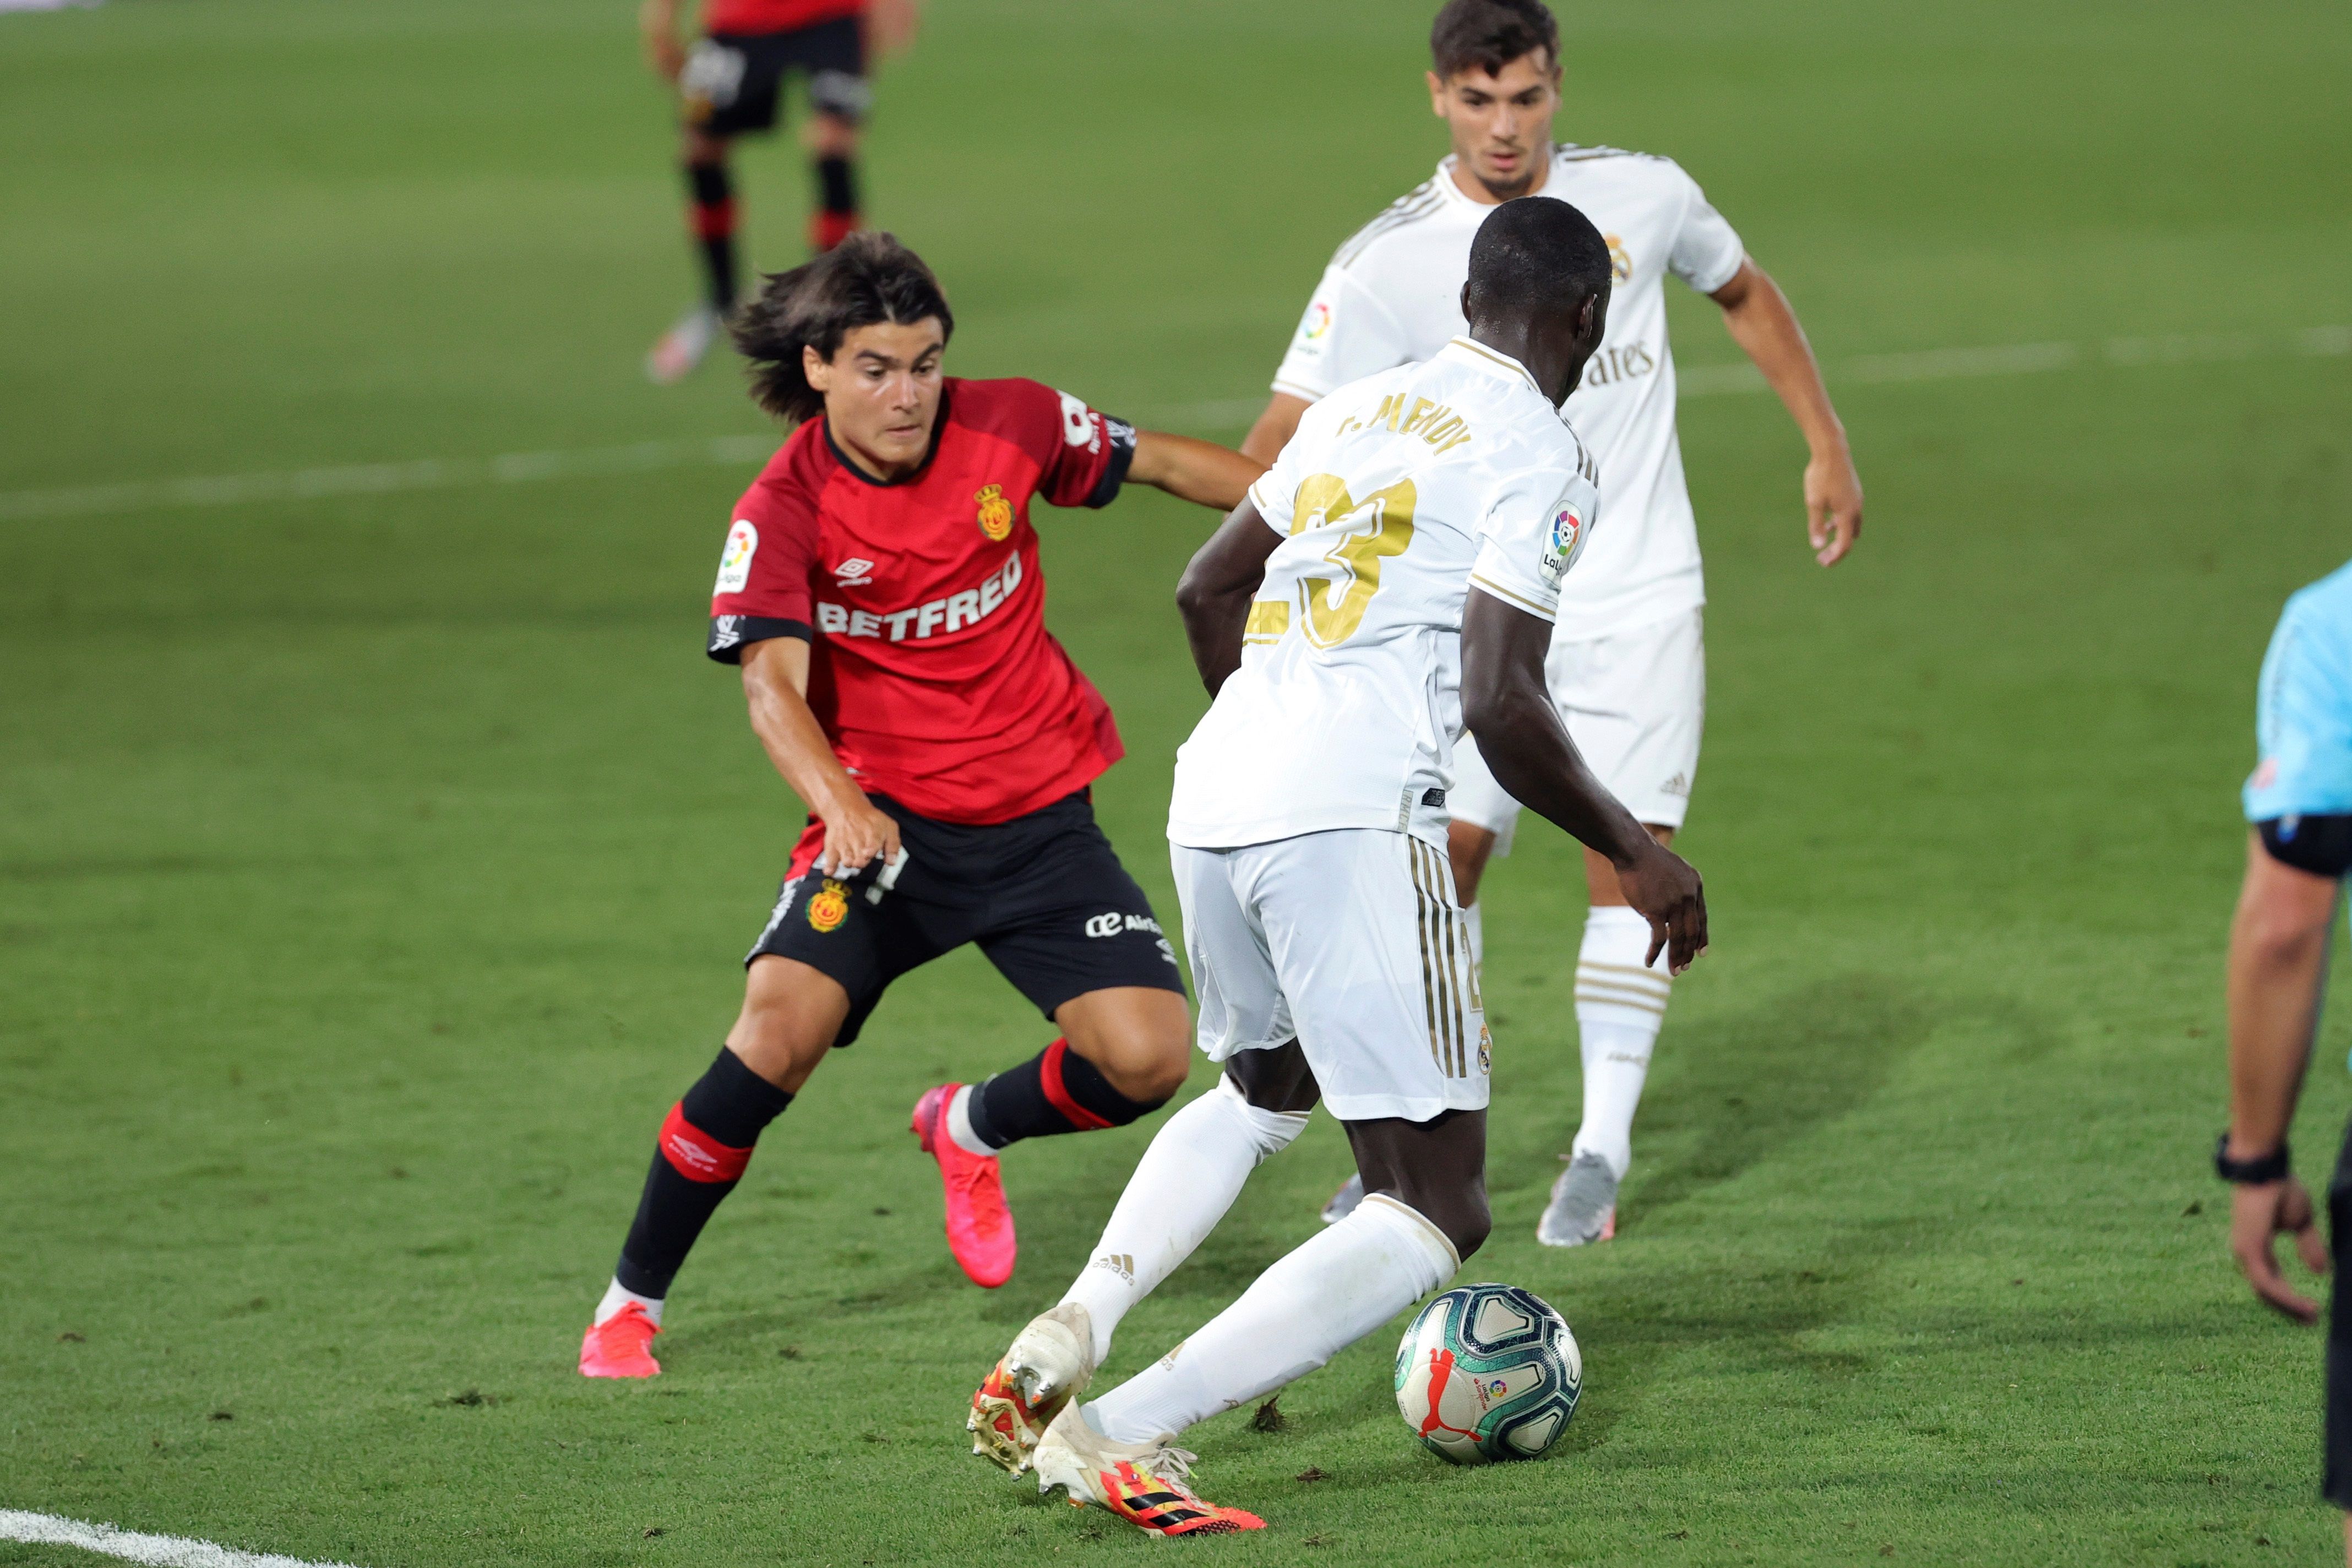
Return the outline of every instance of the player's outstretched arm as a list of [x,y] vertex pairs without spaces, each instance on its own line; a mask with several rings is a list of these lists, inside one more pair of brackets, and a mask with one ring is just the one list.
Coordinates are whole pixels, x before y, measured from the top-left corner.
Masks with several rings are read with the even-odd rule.
[[1548,691],[1544,668],[1553,624],[1474,587],[1468,590],[1462,633],[1462,700],[1465,727],[1476,735],[1481,754],[1504,790],[1612,861],[1630,905],[1651,922],[1654,936],[1645,964],[1666,949],[1672,973],[1680,973],[1708,944],[1703,884],[1696,870],[1662,846],[1591,773],[1570,739]]
[[[2258,837],[2249,834],[2247,869],[2231,935],[2228,964],[2230,1121],[2224,1152],[2232,1161],[2252,1164],[2283,1152],[2307,1066],[2341,883],[2273,859]],[[2231,1250],[2258,1298],[2288,1317],[2308,1323],[2317,1320],[2318,1305],[2291,1287],[2274,1254],[2278,1236],[2291,1235],[2308,1268],[2324,1272],[2328,1259],[2311,1199],[2300,1180],[2290,1170],[2268,1181],[2239,1181],[2232,1190]]]
[[676,83],[686,64],[686,52],[677,34],[678,0],[643,0],[639,12],[640,35],[649,65],[666,81]]
[[1188,564],[1178,586],[1177,600],[1196,668],[1213,698],[1241,663],[1244,634],[1251,600],[1263,580],[1265,562],[1283,540],[1260,513],[1255,502],[1244,497]]
[[878,58],[887,59],[906,52],[912,46],[920,23],[920,0],[872,0],[865,15],[866,37],[870,50]]
[[1226,511],[1238,505],[1266,465],[1214,443],[1157,431],[1138,430],[1136,448],[1128,472],[1129,481],[1152,485],[1181,499]]
[[1810,541],[1822,565],[1832,565],[1849,552],[1862,531],[1863,491],[1847,441],[1802,329],[1786,298],[1771,278],[1746,258],[1731,280],[1710,296],[1722,309],[1729,334],[1754,363],[1788,409],[1807,440],[1811,454],[1802,479]]
[[1307,400],[1289,394],[1276,392],[1246,437],[1241,449],[1244,453],[1270,466],[1291,438],[1310,405]]
[[817,865],[833,873],[856,870],[877,859],[892,860],[900,851],[898,822],[875,807],[841,764],[805,698],[811,645],[796,637],[782,637],[758,641],[742,649],[741,668],[751,725],[779,773],[826,827],[826,839]]

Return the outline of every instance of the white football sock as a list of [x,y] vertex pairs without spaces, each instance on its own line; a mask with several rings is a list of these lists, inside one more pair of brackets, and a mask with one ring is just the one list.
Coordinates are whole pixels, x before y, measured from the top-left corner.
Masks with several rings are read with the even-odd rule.
[[1346,1219],[1328,1226],[1270,1267],[1232,1306],[1140,1373],[1083,1409],[1084,1418],[1097,1431],[1115,1441],[1144,1442],[1258,1398],[1327,1363],[1337,1352],[1378,1329],[1456,1272],[1460,1262],[1448,1240],[1421,1215],[1383,1194],[1372,1194]]
[[1143,1154],[1087,1264],[1061,1300],[1086,1305],[1093,1327],[1095,1364],[1104,1364],[1119,1319],[1188,1257],[1226,1213],[1255,1164],[1295,1141],[1308,1121],[1308,1115],[1275,1112],[1251,1106],[1230,1078],[1222,1076],[1216,1088],[1191,1101],[1165,1121]]
[[1001,1151],[985,1143],[973,1129],[969,1115],[969,1104],[976,1086],[965,1085],[960,1087],[950,1100],[947,1112],[942,1120],[950,1139],[964,1152],[982,1157],[994,1158]]
[[649,1320],[658,1327],[662,1320],[663,1299],[645,1296],[627,1290],[615,1279],[610,1285],[593,1314],[593,1323],[602,1324],[621,1311],[631,1302],[635,1302],[643,1308]]
[[1631,1130],[1673,984],[1663,951],[1654,968],[1643,965],[1652,934],[1648,921],[1627,906],[1595,905],[1590,911],[1576,973],[1575,997],[1583,1068],[1583,1114],[1571,1152],[1600,1154],[1621,1180],[1630,1165]]

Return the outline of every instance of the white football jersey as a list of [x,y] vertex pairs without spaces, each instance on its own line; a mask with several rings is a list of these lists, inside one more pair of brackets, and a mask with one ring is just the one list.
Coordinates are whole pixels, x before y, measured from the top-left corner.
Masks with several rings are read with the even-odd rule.
[[[1684,171],[1670,159],[1603,148],[1560,146],[1538,195],[1568,201],[1584,212],[1608,240],[1615,272],[1605,339],[1561,413],[1598,459],[1609,519],[1559,605],[1560,637],[1579,639],[1612,635],[1697,607],[1705,602],[1702,565],[1675,429],[1675,382],[1662,282],[1669,272],[1700,292],[1713,292],[1734,278],[1745,256],[1740,239]],[[1427,358],[1466,326],[1459,304],[1474,234],[1495,207],[1474,201],[1454,182],[1449,156],[1434,174],[1340,247],[1328,268],[1272,386],[1311,402],[1378,370]]]
[[1342,387],[1307,412],[1295,436],[1249,494],[1268,524],[1287,536],[1273,552],[1248,615],[1242,662],[1177,756],[1169,835],[1175,843],[1225,849],[1336,828],[1386,828],[1444,846],[1454,743],[1461,730],[1459,637],[1466,593],[1472,585],[1549,621],[1556,614],[1561,578],[1591,536],[1599,504],[1594,461],[1517,361],[1459,337],[1425,363],[1385,371]]

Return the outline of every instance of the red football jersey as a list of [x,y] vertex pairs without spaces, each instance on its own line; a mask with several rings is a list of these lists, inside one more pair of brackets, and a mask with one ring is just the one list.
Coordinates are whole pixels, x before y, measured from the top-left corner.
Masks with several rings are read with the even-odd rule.
[[841,458],[821,416],[797,428],[737,505],[714,593],[709,655],[736,664],[745,644],[785,635],[813,642],[808,700],[842,763],[862,785],[929,818],[974,826],[1009,821],[1084,787],[1124,754],[1108,706],[1044,626],[1045,589],[1028,510],[1033,495],[1061,506],[1104,506],[1118,494],[1134,451],[1134,429],[1037,382],[946,380],[929,458],[911,477],[887,484],[868,479]]
[[708,0],[703,25],[709,34],[757,35],[797,30],[841,17],[863,14],[868,0]]

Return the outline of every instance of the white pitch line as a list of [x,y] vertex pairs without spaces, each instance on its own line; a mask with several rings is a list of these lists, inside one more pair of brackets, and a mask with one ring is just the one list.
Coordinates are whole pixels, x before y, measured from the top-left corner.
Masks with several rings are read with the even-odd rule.
[[[695,466],[741,466],[761,462],[773,452],[779,437],[763,434],[639,443],[624,447],[516,453],[486,458],[428,459],[248,474],[0,492],[0,521],[271,500],[293,500],[637,473]],[[1832,365],[1826,375],[1833,387],[1842,384],[1898,384],[2053,372],[2098,361],[2115,366],[2178,365],[2284,354],[2300,357],[2352,355],[2352,326],[2323,326],[2288,333],[2242,333],[2116,338],[2093,346],[2064,342],[1943,349],[1860,356]],[[1263,405],[1262,397],[1144,407],[1132,411],[1160,425],[1219,430],[1245,426]],[[1767,384],[1752,363],[1736,363],[1678,367],[1678,392],[1687,397],[1759,393]]]
[[30,1543],[59,1544],[158,1568],[349,1568],[341,1563],[315,1563],[278,1554],[247,1552],[198,1539],[134,1532],[47,1514],[0,1510],[0,1540]]

